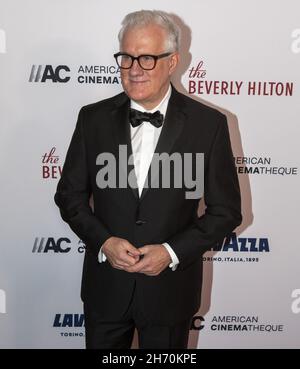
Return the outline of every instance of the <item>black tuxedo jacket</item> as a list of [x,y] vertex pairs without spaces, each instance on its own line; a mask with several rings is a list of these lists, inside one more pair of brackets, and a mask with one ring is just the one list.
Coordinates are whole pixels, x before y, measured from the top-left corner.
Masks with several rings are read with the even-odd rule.
[[[96,163],[96,157],[101,153],[108,152],[118,158],[119,145],[127,145],[128,156],[132,154],[130,135],[129,110],[130,102],[125,93],[84,107],[80,111],[77,124],[68,150],[62,174],[55,197],[55,203],[59,206],[62,218],[69,224],[71,228],[86,244],[82,281],[82,298],[84,302],[94,305],[102,315],[104,320],[117,320],[126,312],[135,288],[141,313],[145,320],[156,323],[173,324],[191,316],[196,313],[200,305],[202,278],[202,254],[219,242],[241,222],[239,186],[231,148],[226,118],[222,113],[181,94],[173,88],[164,123],[155,151],[157,153],[204,153],[204,195],[206,206],[205,214],[199,218],[197,214],[199,199],[186,199],[186,188],[144,188],[140,199],[136,188],[98,188],[96,181],[96,175],[100,168]],[[148,244],[158,244],[168,242],[178,257],[180,264],[175,272],[168,267],[158,276],[147,276],[141,273],[130,273],[112,268],[108,261],[100,264],[97,259],[100,246],[111,236],[122,237],[138,247]],[[132,168],[127,162],[128,168],[121,169],[131,172]],[[94,202],[91,207],[91,196]]]

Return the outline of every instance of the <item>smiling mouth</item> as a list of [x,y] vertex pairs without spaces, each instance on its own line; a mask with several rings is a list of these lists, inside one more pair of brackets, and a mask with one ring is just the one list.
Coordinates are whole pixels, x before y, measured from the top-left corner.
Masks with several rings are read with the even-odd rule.
[[132,83],[145,83],[148,81],[131,80],[129,80],[131,84]]

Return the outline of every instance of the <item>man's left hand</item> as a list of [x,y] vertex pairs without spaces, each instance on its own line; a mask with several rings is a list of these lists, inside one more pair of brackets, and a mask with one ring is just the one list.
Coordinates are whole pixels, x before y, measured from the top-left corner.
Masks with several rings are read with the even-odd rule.
[[160,274],[172,261],[169,253],[163,245],[159,244],[149,244],[151,245],[146,245],[138,249],[143,256],[135,265],[129,267],[125,267],[124,270],[128,272],[136,272],[143,273],[149,276],[156,276]]

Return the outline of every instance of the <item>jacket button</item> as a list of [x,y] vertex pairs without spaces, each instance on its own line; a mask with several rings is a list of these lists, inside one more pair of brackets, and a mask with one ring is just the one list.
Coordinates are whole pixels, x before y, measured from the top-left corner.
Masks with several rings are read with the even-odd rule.
[[134,223],[136,223],[136,225],[141,225],[146,223],[147,222],[142,220],[138,220]]

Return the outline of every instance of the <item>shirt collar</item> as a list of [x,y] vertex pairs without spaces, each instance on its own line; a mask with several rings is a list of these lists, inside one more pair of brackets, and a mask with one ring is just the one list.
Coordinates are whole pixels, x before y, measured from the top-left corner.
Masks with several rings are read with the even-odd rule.
[[171,88],[171,84],[170,84],[167,92],[161,101],[157,106],[150,110],[147,110],[142,106],[133,100],[131,98],[130,103],[131,108],[144,112],[154,113],[155,111],[159,110],[161,114],[162,114],[165,116],[167,109],[168,104],[171,94],[172,89]]

